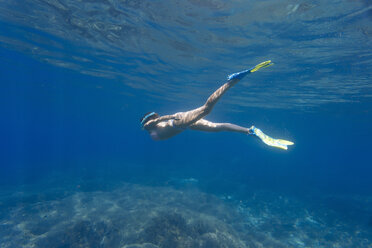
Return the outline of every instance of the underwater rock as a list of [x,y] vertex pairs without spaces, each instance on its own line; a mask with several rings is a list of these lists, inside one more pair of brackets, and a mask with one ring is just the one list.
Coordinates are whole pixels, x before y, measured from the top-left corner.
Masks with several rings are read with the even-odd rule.
[[238,245],[241,242],[234,232],[225,227],[226,224],[206,218],[206,219],[200,216],[203,220],[196,220],[192,217],[187,219],[182,215],[178,213],[159,213],[159,215],[152,219],[142,235],[145,242],[153,243],[163,248],[194,248],[206,248],[211,247],[215,248],[230,247],[243,247]]
[[187,227],[185,219],[179,214],[175,213],[166,213],[156,217],[152,220],[150,225],[146,228],[143,235],[144,237],[144,241],[151,243],[157,244],[161,247],[178,247],[178,243],[184,243],[188,238],[192,238],[192,234]]
[[152,244],[146,243],[142,243],[144,244],[136,244],[126,245],[121,248],[160,248],[157,246]]
[[[63,248],[68,247],[139,248],[234,248],[263,247],[267,248],[304,247],[369,247],[371,243],[371,228],[366,227],[367,216],[361,226],[356,225],[346,219],[336,211],[331,211],[327,208],[313,207],[295,199],[273,193],[255,191],[253,195],[243,200],[221,200],[219,196],[204,193],[197,190],[176,190],[170,187],[153,187],[129,184],[125,184],[109,192],[78,192],[66,197],[22,203],[24,195],[18,196],[10,201],[12,205],[1,207],[8,210],[0,217],[0,248],[14,247]],[[370,213],[366,206],[365,213]],[[358,200],[361,206],[364,201]]]
[[372,228],[372,217],[370,217],[367,224],[369,228]]
[[46,239],[42,239],[37,243],[37,247],[96,247],[100,247],[107,231],[107,227],[103,222],[95,223],[91,222],[87,220],[81,220],[68,227],[64,230],[62,232],[58,232],[53,235],[49,235]]

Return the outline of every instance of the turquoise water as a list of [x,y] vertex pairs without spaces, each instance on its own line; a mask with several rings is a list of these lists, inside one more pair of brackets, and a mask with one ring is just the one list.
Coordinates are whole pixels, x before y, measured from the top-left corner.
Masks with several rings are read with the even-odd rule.
[[[0,164],[0,241],[1,247],[222,247],[372,247],[372,171],[370,155],[372,135],[371,120],[372,5],[367,1],[211,1],[114,1],[31,0],[33,1],[0,1],[0,114],[1,159]],[[207,119],[216,122],[228,122],[247,127],[255,125],[269,135],[294,141],[295,145],[284,151],[269,147],[253,137],[235,133],[205,133],[188,130],[169,140],[153,141],[147,133],[141,130],[139,119],[147,112],[156,110],[161,116],[200,107],[210,94],[224,83],[228,74],[246,69],[270,58],[275,65],[248,76],[228,91],[217,104]]]

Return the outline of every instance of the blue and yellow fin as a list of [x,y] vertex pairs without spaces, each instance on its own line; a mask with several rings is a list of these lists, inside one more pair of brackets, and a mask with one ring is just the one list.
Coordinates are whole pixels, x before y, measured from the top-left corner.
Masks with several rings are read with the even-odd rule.
[[240,80],[248,74],[251,73],[258,71],[259,69],[268,67],[274,64],[270,61],[272,60],[268,60],[268,61],[263,62],[257,65],[250,69],[235,73],[228,75],[227,79],[230,80],[231,80],[235,79]]

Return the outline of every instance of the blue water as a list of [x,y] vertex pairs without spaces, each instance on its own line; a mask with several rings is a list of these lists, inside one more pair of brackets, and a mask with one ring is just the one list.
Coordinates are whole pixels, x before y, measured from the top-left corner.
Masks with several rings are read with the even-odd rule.
[[[372,247],[372,165],[370,157],[372,142],[372,87],[372,5],[367,1],[211,1],[94,1],[36,0],[24,2],[0,0],[0,138],[0,247],[307,247]],[[201,106],[212,92],[224,83],[228,74],[249,68],[270,58],[275,65],[248,76],[227,92],[206,119],[216,122],[228,122],[248,127],[254,124],[270,135],[294,141],[295,145],[284,151],[269,147],[249,136],[235,133],[205,133],[188,130],[169,140],[155,141],[140,127],[139,120],[145,112],[154,111],[162,115],[188,110]]]

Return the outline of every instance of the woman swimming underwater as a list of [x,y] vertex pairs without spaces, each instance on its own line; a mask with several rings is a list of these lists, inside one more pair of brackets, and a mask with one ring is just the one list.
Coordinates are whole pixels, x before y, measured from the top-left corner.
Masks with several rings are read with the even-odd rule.
[[261,139],[267,145],[287,150],[287,145],[293,145],[293,142],[285,140],[272,138],[265,134],[259,129],[253,126],[249,128],[239,126],[234,124],[226,123],[215,123],[202,119],[211,112],[214,106],[226,91],[247,75],[261,69],[272,65],[270,60],[261,63],[250,69],[229,75],[227,79],[227,82],[218,89],[209,97],[204,105],[196,109],[185,112],[181,112],[170,115],[160,116],[154,112],[147,113],[141,120],[141,124],[144,129],[149,132],[150,136],[155,140],[162,140],[167,139],[180,133],[187,129],[211,132],[227,131],[244,133],[245,134],[254,135]]

